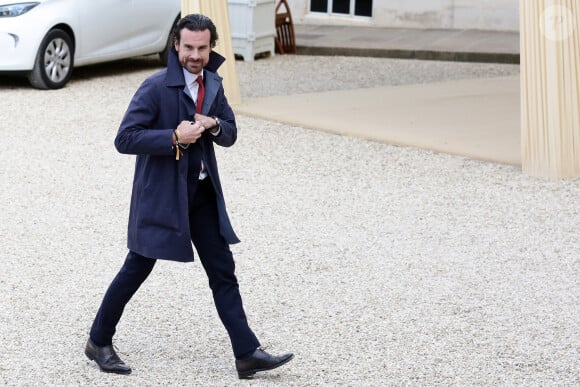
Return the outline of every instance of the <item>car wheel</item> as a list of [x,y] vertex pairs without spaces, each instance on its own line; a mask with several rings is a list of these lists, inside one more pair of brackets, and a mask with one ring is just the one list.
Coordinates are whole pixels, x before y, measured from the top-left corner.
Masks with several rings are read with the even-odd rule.
[[30,84],[34,87],[40,89],[58,89],[63,87],[71,77],[74,63],[74,48],[71,37],[65,32],[59,29],[55,29],[48,32],[40,46],[36,57],[33,69],[28,77]]
[[171,49],[173,46],[173,32],[175,27],[180,19],[180,15],[178,15],[173,24],[168,36],[165,48],[163,51],[159,53],[159,57],[162,64],[165,66],[167,65],[169,53]]

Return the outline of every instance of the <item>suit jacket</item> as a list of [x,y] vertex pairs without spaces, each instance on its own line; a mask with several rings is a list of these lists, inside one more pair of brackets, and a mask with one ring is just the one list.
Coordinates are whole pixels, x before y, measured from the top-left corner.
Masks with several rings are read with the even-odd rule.
[[[128,226],[128,248],[145,257],[186,262],[194,260],[188,217],[188,161],[189,153],[185,152],[179,161],[175,160],[175,150],[172,144],[173,129],[183,120],[192,120],[195,113],[195,104],[190,95],[184,80],[183,72],[175,51],[170,52],[167,68],[156,73],[144,81],[134,95],[120,125],[115,141],[115,146],[120,153],[137,155],[135,169]],[[220,117],[221,131],[217,137],[206,131],[197,142],[201,148],[203,161],[216,192],[220,232],[227,242],[231,244],[239,242],[227,214],[213,144],[229,147],[236,142],[237,130],[234,114],[225,97],[221,77],[215,72],[225,59],[212,51],[209,62],[204,71],[205,96],[201,114]]]

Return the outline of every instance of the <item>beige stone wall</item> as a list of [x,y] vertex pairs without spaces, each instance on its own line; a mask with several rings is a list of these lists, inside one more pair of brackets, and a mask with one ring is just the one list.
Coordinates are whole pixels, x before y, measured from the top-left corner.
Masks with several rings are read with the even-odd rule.
[[331,15],[313,14],[309,12],[310,0],[288,0],[296,24],[315,24],[360,25],[387,27],[418,28],[469,29],[519,31],[519,14],[518,0],[399,0],[373,0],[373,19]]

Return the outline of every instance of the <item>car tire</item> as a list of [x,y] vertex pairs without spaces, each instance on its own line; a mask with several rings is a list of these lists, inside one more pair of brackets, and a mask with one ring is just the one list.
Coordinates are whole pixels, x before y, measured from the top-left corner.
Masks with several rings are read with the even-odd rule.
[[54,29],[47,33],[40,46],[35,60],[33,69],[29,74],[28,78],[31,85],[38,89],[58,89],[63,87],[68,81],[72,74],[74,63],[74,46],[71,37],[65,31],[58,29]]
[[164,50],[159,53],[159,57],[162,64],[165,66],[167,65],[169,53],[171,49],[173,46],[173,32],[176,26],[180,19],[180,14],[179,14],[172,25],[172,26],[169,32],[166,44]]

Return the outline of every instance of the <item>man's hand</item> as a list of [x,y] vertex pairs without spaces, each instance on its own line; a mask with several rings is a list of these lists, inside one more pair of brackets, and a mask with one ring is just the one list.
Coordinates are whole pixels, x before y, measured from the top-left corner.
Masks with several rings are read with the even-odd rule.
[[206,128],[200,121],[193,122],[184,120],[180,123],[176,129],[176,135],[177,133],[179,143],[183,144],[187,144],[194,143],[201,137]]
[[212,132],[214,132],[218,129],[216,120],[212,117],[207,116],[200,114],[195,114],[194,118],[196,122],[200,122],[203,127],[204,125],[204,127]]

